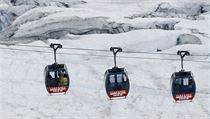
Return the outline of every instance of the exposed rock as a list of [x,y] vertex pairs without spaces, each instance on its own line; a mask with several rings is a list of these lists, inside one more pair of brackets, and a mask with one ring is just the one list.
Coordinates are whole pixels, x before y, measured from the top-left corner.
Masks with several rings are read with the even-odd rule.
[[210,12],[210,5],[203,5],[202,8],[201,13],[203,13]]

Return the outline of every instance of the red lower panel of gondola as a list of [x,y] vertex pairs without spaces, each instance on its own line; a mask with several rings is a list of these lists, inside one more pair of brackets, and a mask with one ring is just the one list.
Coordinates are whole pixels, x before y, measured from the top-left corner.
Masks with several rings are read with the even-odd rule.
[[176,100],[192,100],[193,99],[193,95],[190,93],[183,93],[179,94],[176,94],[175,99]]
[[126,90],[118,90],[114,91],[110,91],[108,94],[108,95],[110,98],[119,97],[126,97],[128,95],[128,91]]
[[48,92],[51,93],[60,93],[67,92],[68,88],[67,86],[58,86],[54,87],[48,87]]

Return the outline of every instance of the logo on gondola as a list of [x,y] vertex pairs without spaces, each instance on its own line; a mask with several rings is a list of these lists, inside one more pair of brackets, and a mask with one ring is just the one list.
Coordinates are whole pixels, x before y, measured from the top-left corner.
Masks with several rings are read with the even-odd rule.
[[49,92],[55,93],[64,92],[66,91],[66,87],[62,86],[63,87],[51,87],[49,88]]
[[192,98],[192,94],[177,94],[176,97],[176,99],[181,100],[190,100]]
[[112,91],[110,92],[110,96],[117,97],[125,96],[127,94],[126,90],[122,90],[118,91]]

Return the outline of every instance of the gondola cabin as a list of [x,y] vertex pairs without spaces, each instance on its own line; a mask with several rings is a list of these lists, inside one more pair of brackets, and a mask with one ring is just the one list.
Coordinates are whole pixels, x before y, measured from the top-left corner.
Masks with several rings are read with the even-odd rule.
[[126,72],[124,68],[119,68],[115,67],[111,69],[108,69],[105,73],[105,86],[107,95],[111,98],[120,97],[126,97],[128,95],[129,89],[129,80]]
[[70,81],[68,73],[67,66],[64,64],[58,64],[56,61],[56,52],[58,48],[62,48],[62,45],[60,44],[52,44],[54,43],[50,44],[50,47],[53,48],[54,54],[54,58],[55,62],[51,65],[47,65],[44,70],[45,85],[48,92],[48,93],[52,94],[53,93],[66,93],[68,91],[69,87]]
[[126,68],[118,68],[116,65],[116,55],[118,52],[122,52],[122,49],[119,47],[112,47],[111,46],[110,51],[112,51],[114,55],[114,64],[115,66],[113,68],[109,69],[107,69],[104,76],[105,76],[105,86],[106,92],[109,98],[112,99],[116,98],[117,97],[126,97],[128,95],[129,91],[130,84],[129,83],[129,79],[127,75],[127,73],[125,69]]
[[196,91],[196,85],[193,74],[191,71],[185,71],[183,68],[183,62],[184,56],[189,55],[191,54],[187,51],[178,51],[177,54],[181,56],[181,70],[178,72],[174,72],[171,76],[171,81],[170,79],[171,85],[171,89],[172,95],[175,101],[189,100],[192,101],[195,95]]
[[190,71],[178,71],[180,72],[176,72],[172,74],[171,79],[171,88],[173,97],[175,101],[184,100],[190,100],[192,101],[195,95],[196,89],[196,87],[192,72]]
[[48,92],[48,93],[52,94],[50,93],[66,93],[68,91],[69,85],[69,77],[67,68],[65,64],[51,64],[53,65],[49,65],[45,67],[45,85]]

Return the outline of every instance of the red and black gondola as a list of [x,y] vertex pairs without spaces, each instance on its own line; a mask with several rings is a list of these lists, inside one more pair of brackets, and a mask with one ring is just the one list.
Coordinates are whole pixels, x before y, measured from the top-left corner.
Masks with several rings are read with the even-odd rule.
[[56,61],[56,52],[58,48],[62,48],[62,45],[60,44],[51,44],[50,47],[53,48],[54,53],[54,57],[55,63],[51,64],[52,65],[47,65],[44,70],[45,85],[47,90],[49,94],[56,93],[65,93],[67,92],[69,88],[70,80],[69,78],[67,66],[64,64],[58,64]]
[[191,54],[187,51],[178,51],[177,54],[181,56],[181,70],[177,72],[174,72],[171,77],[171,89],[172,95],[175,101],[189,100],[192,101],[195,95],[196,91],[196,85],[193,74],[191,71],[185,71],[183,68],[183,62],[184,56],[190,55]]
[[109,98],[112,99],[116,98],[117,97],[126,97],[128,95],[130,86],[129,81],[129,80],[126,69],[124,68],[118,68],[116,65],[116,55],[118,52],[122,52],[122,48],[118,47],[112,47],[111,46],[110,51],[112,51],[114,55],[114,64],[115,66],[113,68],[109,69],[107,69],[104,76],[105,76],[105,86],[106,92]]

